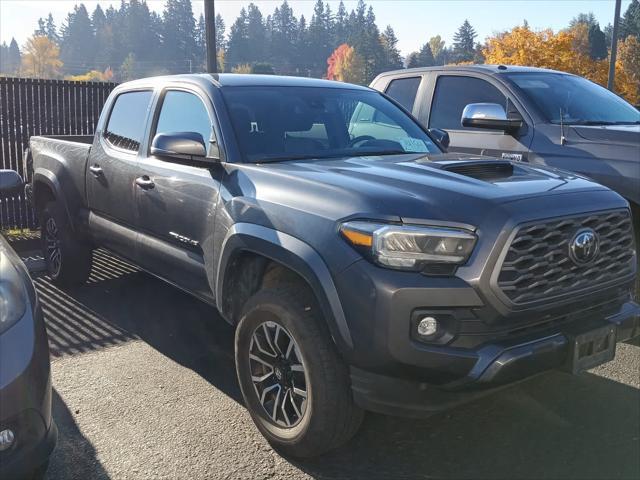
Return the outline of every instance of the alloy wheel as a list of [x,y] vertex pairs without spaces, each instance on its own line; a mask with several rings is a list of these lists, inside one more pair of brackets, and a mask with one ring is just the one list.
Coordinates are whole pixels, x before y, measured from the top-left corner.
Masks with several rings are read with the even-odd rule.
[[277,425],[281,427],[290,428],[298,424],[304,416],[307,408],[308,393],[307,388],[308,383],[306,369],[296,342],[288,331],[276,322],[266,321],[257,326],[252,335],[249,351],[249,365],[252,382],[259,401],[268,417]]
[[54,278],[59,274],[62,263],[62,254],[60,245],[60,241],[58,237],[58,228],[54,219],[50,217],[46,219],[45,230],[45,235],[46,253],[50,269],[50,273]]

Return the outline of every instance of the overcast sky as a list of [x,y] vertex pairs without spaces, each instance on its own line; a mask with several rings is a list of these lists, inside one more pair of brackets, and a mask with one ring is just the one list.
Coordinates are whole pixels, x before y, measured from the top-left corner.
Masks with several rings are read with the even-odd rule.
[[[466,18],[475,28],[481,40],[495,32],[506,30],[527,20],[533,29],[552,28],[556,30],[565,27],[571,18],[580,13],[593,12],[603,28],[613,21],[615,1],[610,0],[423,0],[371,0],[366,3],[373,5],[378,24],[382,30],[388,24],[392,25],[399,39],[399,47],[404,55],[416,50],[432,36],[439,34],[450,44],[455,31]],[[46,17],[50,11],[59,27],[77,0],[0,0],[0,40],[8,43],[14,36],[21,47],[37,26],[38,17]],[[242,7],[246,7],[250,2],[242,0],[216,0],[216,11],[222,15],[228,27],[234,21]],[[289,3],[297,16],[304,14],[308,21],[311,17],[315,0],[290,0]],[[283,0],[253,1],[266,17]],[[99,2],[105,9],[112,3],[117,9],[120,0],[84,0],[90,14]],[[151,9],[159,12],[163,10],[164,0],[146,0]],[[203,0],[192,0],[196,17],[203,13]],[[344,1],[349,12],[357,4],[356,0]],[[631,0],[622,0],[622,13],[626,9]],[[339,1],[328,1],[335,13]]]

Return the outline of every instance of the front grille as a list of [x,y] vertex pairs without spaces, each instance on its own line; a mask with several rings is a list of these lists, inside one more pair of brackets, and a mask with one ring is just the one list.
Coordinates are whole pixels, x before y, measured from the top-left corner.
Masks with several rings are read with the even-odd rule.
[[[633,233],[630,215],[627,209],[558,219],[543,223],[527,224],[520,227],[512,241],[502,264],[498,278],[498,287],[514,304],[523,305],[545,299],[560,297],[581,291],[593,289],[622,279],[632,274],[634,267],[634,254]],[[599,253],[590,263],[581,265],[574,262],[569,255],[569,246],[577,232],[588,227],[595,231],[599,240]]]

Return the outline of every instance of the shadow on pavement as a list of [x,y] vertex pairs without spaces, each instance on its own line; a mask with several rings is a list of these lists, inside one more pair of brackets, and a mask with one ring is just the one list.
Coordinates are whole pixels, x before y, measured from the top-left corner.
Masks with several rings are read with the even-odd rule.
[[[369,414],[361,431],[349,444],[315,461],[293,462],[298,468],[317,478],[581,478],[640,478],[640,390],[588,373],[578,376],[552,372],[462,407],[421,420],[401,419]],[[236,380],[233,356],[233,330],[217,314],[215,310],[172,287],[99,252],[91,283],[65,293],[75,305],[92,313],[84,319],[94,319],[93,329],[105,322],[108,326],[97,330],[124,341],[129,338],[139,338],[169,358],[195,371],[215,387],[242,404]],[[44,278],[38,282],[40,290],[52,288]],[[87,344],[101,348],[98,335]],[[83,323],[84,330],[93,331]]]
[[64,401],[54,388],[53,395],[53,415],[59,430],[58,443],[51,457],[46,477],[47,480],[61,479],[68,480],[106,480],[110,478],[105,471],[96,456],[96,452],[91,444],[83,435]]

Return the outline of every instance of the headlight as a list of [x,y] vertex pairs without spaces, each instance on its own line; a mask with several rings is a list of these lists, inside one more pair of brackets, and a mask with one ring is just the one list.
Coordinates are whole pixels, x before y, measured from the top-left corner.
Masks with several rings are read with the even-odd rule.
[[7,256],[0,251],[0,334],[7,330],[23,316],[26,309],[26,299],[22,279]]
[[341,224],[340,231],[344,238],[352,245],[380,265],[392,268],[411,270],[421,270],[429,265],[438,264],[444,264],[452,266],[464,264],[472,253],[477,237],[470,231],[449,228],[378,224],[361,221],[354,221]]

